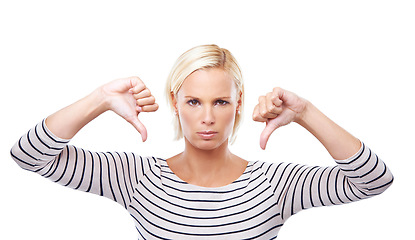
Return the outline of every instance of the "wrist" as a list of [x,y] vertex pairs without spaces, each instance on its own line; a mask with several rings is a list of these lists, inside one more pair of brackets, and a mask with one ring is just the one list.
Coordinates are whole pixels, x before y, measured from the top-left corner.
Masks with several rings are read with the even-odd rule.
[[57,136],[63,139],[71,139],[78,131],[95,118],[105,111],[105,103],[104,99],[98,90],[96,90],[91,93],[83,98],[72,104],[60,110],[49,116],[46,120],[46,124],[49,130]]
[[105,89],[104,86],[101,86],[91,93],[90,96],[93,100],[95,102],[97,109],[95,109],[99,112],[103,113],[109,110],[111,110],[111,105],[110,96]]
[[307,100],[304,109],[304,110],[300,115],[300,116],[296,122],[298,124],[314,135],[317,135],[319,132],[324,131],[325,125],[333,122],[332,121],[310,102],[308,101]]
[[360,149],[360,141],[338,125],[330,119],[311,103],[307,103],[307,104],[301,118],[296,122],[303,127],[313,135],[321,142],[331,155],[335,159],[347,159],[355,153]]
[[296,117],[294,121],[295,122],[300,125],[306,128],[307,124],[309,121],[312,115],[315,114],[314,112],[317,110],[313,104],[307,100],[302,100],[304,101],[303,106],[300,112],[298,112]]

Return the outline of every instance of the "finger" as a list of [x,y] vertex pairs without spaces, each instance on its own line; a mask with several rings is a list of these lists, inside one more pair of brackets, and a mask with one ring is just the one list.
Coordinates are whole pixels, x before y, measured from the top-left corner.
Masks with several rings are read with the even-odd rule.
[[270,118],[274,118],[278,116],[282,111],[282,110],[281,106],[276,106],[274,103],[273,99],[278,98],[272,93],[268,93],[266,96],[266,107],[268,111],[268,113],[267,117]]
[[256,105],[253,112],[252,117],[254,121],[261,122],[266,122],[267,120],[267,119],[262,117],[259,112],[259,105]]
[[125,83],[128,83],[128,85],[130,89],[134,87],[136,85],[137,85],[138,82],[142,82],[140,78],[136,76],[132,76],[130,77],[123,78],[120,80],[125,80]]
[[282,99],[283,91],[282,89],[278,88],[274,88],[272,93],[269,93],[270,97],[270,101],[277,107],[281,107],[283,103]]
[[149,89],[147,88],[144,89],[139,92],[140,93],[134,94],[133,95],[136,100],[137,99],[149,97],[151,96],[151,93]]
[[275,87],[272,92],[281,99],[282,99],[282,97],[284,94],[285,90],[279,87]]
[[259,112],[262,118],[267,118],[265,119],[274,118],[278,115],[276,114],[275,114],[272,112],[276,110],[272,108],[274,107],[270,105],[273,103],[267,103],[267,97],[263,96],[262,95],[259,99]]
[[258,105],[259,109],[259,113],[262,118],[267,118],[266,116],[267,112],[265,100],[265,97],[264,96],[260,96],[258,100],[259,101]]
[[144,90],[145,88],[146,90],[146,87],[144,83],[138,78],[133,78],[135,79],[130,79],[130,83],[132,87],[130,90],[133,94],[137,94]]
[[151,105],[146,105],[141,107],[141,112],[154,112],[158,110],[159,106],[157,103],[155,103]]
[[260,136],[260,146],[264,151],[265,149],[270,136],[274,132],[276,128],[273,124],[269,124],[269,122],[267,122],[267,124],[263,131],[262,132]]
[[142,106],[140,107],[147,105],[151,105],[155,103],[155,98],[154,96],[150,96],[148,97],[139,99],[136,101],[138,106]]
[[142,141],[145,142],[147,138],[147,131],[145,127],[136,116],[135,118],[128,120],[127,121],[134,126],[134,127],[140,134],[142,138]]
[[132,87],[131,78],[133,77],[129,77],[127,78],[123,78],[117,79],[111,82],[112,83],[116,82],[119,85],[122,92],[130,90]]

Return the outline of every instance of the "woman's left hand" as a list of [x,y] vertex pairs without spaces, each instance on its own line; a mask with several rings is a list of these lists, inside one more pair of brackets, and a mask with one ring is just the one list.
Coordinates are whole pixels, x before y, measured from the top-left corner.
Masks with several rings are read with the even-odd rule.
[[264,96],[259,96],[259,103],[255,106],[253,114],[253,120],[260,122],[266,122],[266,126],[261,134],[260,139],[260,148],[265,149],[268,140],[271,134],[278,128],[287,124],[301,120],[307,106],[308,101],[300,97],[293,93],[283,89],[277,87],[273,89],[273,91],[268,93]]

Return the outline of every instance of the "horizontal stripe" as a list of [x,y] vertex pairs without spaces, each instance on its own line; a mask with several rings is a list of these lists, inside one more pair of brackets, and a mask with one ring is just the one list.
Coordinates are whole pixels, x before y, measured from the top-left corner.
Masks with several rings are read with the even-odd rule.
[[257,161],[249,163],[244,172],[237,180],[223,187],[211,188],[200,187],[186,183],[173,173],[164,159],[153,157],[143,157],[133,153],[117,152],[96,153],[68,145],[69,140],[60,139],[47,129],[46,124],[42,121],[18,140],[10,152],[12,158],[23,168],[37,173],[67,187],[89,192],[109,198],[123,206],[134,220],[140,239],[217,239],[222,237],[228,239],[274,239],[285,222],[289,217],[307,208],[340,204],[361,200],[379,194],[392,184],[393,177],[386,165],[363,143],[359,152],[349,159],[337,161],[338,165],[331,167],[308,166],[289,163],[272,163]]

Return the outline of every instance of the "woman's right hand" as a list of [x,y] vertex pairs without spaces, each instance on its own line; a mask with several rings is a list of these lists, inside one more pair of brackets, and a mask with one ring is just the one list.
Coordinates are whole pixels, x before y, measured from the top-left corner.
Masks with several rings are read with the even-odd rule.
[[140,78],[136,77],[129,77],[127,78],[118,79],[104,85],[100,88],[105,100],[108,110],[113,111],[135,127],[137,131],[141,134],[143,142],[147,139],[147,131],[145,127],[138,118],[138,114],[141,112],[153,112],[158,109],[158,105],[155,101],[155,97],[151,93]]

